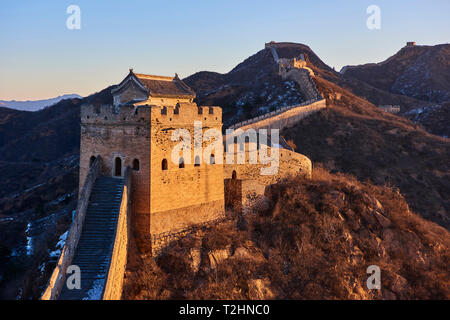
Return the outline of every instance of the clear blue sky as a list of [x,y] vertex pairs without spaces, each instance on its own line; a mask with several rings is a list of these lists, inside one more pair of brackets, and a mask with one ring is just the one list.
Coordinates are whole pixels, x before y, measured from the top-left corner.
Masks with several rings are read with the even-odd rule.
[[[431,45],[450,42],[450,0],[404,0],[386,1],[376,0],[306,1],[200,0],[128,1],[98,0],[56,0],[52,1],[24,0],[0,2],[0,99],[15,99],[19,100],[48,98],[67,93],[89,94],[121,81],[131,66],[136,72],[166,75],[173,75],[176,71],[182,77],[204,70],[220,72],[227,72],[244,59],[265,47],[264,43],[271,40],[297,42],[309,45],[324,62],[338,70],[344,65],[382,61],[396,52],[408,41]],[[81,7],[81,30],[69,30],[66,26],[67,15],[66,10],[71,3]],[[366,26],[367,15],[366,8],[372,4],[378,5],[381,10],[381,30],[369,30]]]

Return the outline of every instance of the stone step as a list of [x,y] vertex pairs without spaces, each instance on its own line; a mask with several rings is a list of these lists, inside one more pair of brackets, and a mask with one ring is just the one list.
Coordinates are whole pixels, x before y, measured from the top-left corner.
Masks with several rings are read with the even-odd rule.
[[92,189],[83,227],[74,258],[72,264],[78,265],[81,270],[81,290],[70,290],[64,287],[60,295],[60,300],[79,300],[88,297],[89,290],[93,287],[95,280],[102,279],[106,279],[111,258],[114,243],[118,217],[122,198],[124,179],[122,178],[98,177]]

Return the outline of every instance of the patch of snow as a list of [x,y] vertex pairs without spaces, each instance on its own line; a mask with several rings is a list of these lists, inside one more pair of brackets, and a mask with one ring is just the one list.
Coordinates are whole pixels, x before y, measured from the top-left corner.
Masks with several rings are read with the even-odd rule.
[[21,300],[22,298],[22,288],[19,288],[18,295],[16,296],[16,300]]
[[30,223],[28,223],[27,226],[27,228],[25,232],[27,241],[26,249],[26,253],[29,257],[30,256],[33,254],[33,247],[32,240],[33,240],[31,236],[29,236],[29,235],[31,231],[32,224]]
[[56,249],[48,253],[51,258],[58,258],[61,254],[63,248],[65,244],[67,237],[69,231],[67,231],[61,235],[57,244],[56,245]]
[[55,200],[50,202],[50,205],[57,205],[66,200],[72,197],[74,193],[70,193],[63,195],[59,197]]
[[102,296],[103,290],[104,279],[98,279],[94,281],[94,282],[91,289],[87,292],[87,297],[83,298],[83,300],[101,300]]
[[62,249],[64,247],[66,239],[67,239],[67,236],[69,231],[66,231],[66,232],[62,234],[59,238],[60,239],[56,246]]
[[272,148],[284,149],[282,148],[284,147],[279,144],[277,144],[273,143],[272,146]]
[[25,190],[23,193],[27,193],[45,184],[46,183],[42,183],[40,184],[39,184]]

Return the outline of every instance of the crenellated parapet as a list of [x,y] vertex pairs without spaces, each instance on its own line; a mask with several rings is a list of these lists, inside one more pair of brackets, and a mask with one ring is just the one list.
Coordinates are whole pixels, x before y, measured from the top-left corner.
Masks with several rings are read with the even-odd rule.
[[123,123],[121,124],[130,123],[150,123],[150,106],[143,106],[125,105],[117,108],[113,105],[83,105],[81,108],[81,124],[114,124]]
[[151,115],[152,123],[168,125],[180,125],[193,126],[194,121],[201,121],[203,126],[218,127],[222,127],[222,109],[217,106],[199,106],[195,103],[179,103],[174,106],[151,106]]

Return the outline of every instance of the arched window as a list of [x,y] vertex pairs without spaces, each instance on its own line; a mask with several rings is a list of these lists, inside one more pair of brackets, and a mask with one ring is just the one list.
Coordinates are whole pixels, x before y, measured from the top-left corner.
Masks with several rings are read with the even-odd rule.
[[115,164],[114,175],[117,176],[121,176],[122,174],[122,162],[121,158],[117,157],[115,159]]
[[184,159],[181,157],[179,160],[179,168],[184,168],[185,166]]
[[140,164],[138,159],[134,159],[132,164],[133,170],[138,171],[140,170]]
[[210,159],[210,164],[212,164],[210,165],[215,164],[215,159],[214,154],[211,154]]
[[95,161],[96,159],[96,157],[95,156],[91,156],[90,159],[89,163],[89,167],[91,167]]
[[168,164],[167,159],[163,159],[162,162],[162,170],[168,170]]
[[232,175],[232,179],[236,179],[237,178],[237,174],[235,170],[233,170]]
[[200,165],[200,157],[197,155],[195,158],[194,162],[194,166],[199,167]]

